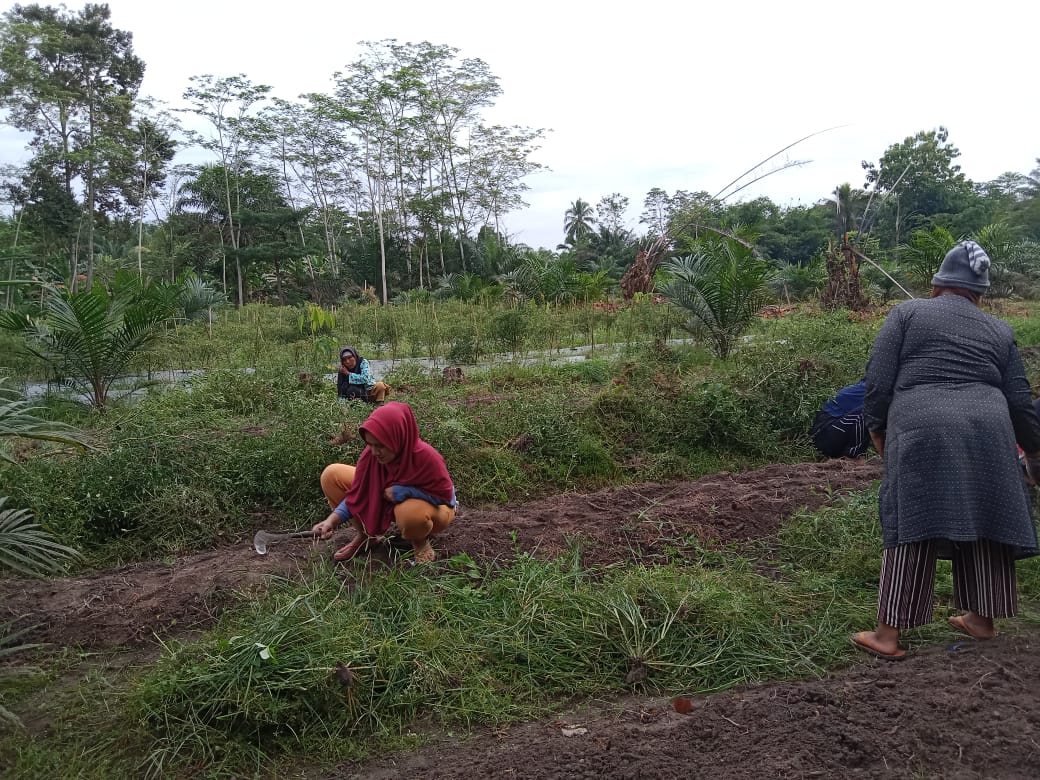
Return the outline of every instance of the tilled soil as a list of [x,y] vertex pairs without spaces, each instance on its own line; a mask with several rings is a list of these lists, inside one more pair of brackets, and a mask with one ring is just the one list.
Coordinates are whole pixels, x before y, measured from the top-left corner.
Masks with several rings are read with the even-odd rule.
[[[457,520],[434,544],[441,558],[466,553],[476,560],[507,559],[521,550],[550,559],[578,540],[586,565],[628,561],[650,562],[666,553],[664,548],[693,537],[704,543],[725,543],[773,535],[785,518],[804,507],[815,508],[845,493],[863,489],[880,476],[879,460],[839,460],[772,466],[741,473],[722,473],[672,484],[640,484],[586,494],[563,494],[524,504],[477,509],[463,507]],[[261,587],[270,576],[303,576],[311,556],[328,555],[349,536],[343,532],[330,542],[289,541],[272,544],[266,557],[254,553],[249,535],[238,544],[180,558],[170,563],[144,563],[83,576],[48,581],[0,580],[0,621],[36,626],[30,638],[64,645],[111,647],[138,645],[211,625],[219,612],[237,593]],[[341,566],[347,577],[356,563]]]
[[708,696],[692,696],[688,714],[678,713],[672,700],[633,699],[479,735],[460,743],[444,743],[359,766],[344,766],[327,777],[331,778],[514,778],[616,780],[639,778],[926,778],[1040,778],[1040,632],[1030,630],[980,643],[951,635],[950,645],[925,650],[899,663],[868,660],[855,668],[816,681],[760,686]]

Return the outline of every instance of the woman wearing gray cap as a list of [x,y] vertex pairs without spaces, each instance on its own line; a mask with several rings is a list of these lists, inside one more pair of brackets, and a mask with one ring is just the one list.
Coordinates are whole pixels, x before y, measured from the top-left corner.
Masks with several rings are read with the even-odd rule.
[[1033,483],[1040,477],[1040,423],[1010,325],[978,309],[979,301],[988,288],[990,259],[977,243],[965,240],[948,252],[932,281],[932,298],[904,302],[892,310],[876,337],[866,371],[865,417],[868,431],[885,464],[878,505],[883,543],[877,630],[854,633],[851,641],[859,648],[885,659],[899,660],[907,654],[899,645],[899,631],[931,622],[936,558],[952,559],[955,606],[964,612],[948,619],[952,626],[978,640],[994,636],[993,619],[1013,616],[1017,609],[1015,560],[1039,553],[1029,497],[1016,456],[1016,440],[1025,452],[1026,472]]

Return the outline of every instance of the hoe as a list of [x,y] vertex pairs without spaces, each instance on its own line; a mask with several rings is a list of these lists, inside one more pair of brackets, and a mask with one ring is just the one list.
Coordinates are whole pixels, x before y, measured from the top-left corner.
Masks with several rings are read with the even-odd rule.
[[300,538],[315,538],[317,534],[313,530],[299,531],[289,531],[271,532],[260,530],[254,536],[253,543],[256,553],[264,556],[267,552],[267,548],[270,543],[287,539]]

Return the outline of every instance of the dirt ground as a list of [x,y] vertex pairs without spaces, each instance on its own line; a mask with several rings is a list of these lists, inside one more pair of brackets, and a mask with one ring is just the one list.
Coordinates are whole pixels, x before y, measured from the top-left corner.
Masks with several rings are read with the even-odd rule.
[[[921,649],[899,664],[867,658],[853,668],[819,680],[769,685],[674,700],[641,698],[596,703],[543,720],[478,734],[465,742],[445,739],[419,750],[340,768],[324,778],[597,778],[715,777],[720,778],[1040,778],[1040,631],[1010,622],[996,640],[980,644],[951,632],[948,645]],[[565,494],[525,504],[487,508],[464,507],[459,519],[435,544],[442,557],[464,552],[479,560],[506,558],[522,550],[549,557],[564,549],[578,536],[585,562],[653,561],[677,540],[694,536],[706,544],[736,542],[771,535],[791,512],[828,503],[845,493],[862,489],[880,476],[879,460],[775,465],[741,474],[718,474],[686,482],[638,485],[586,494]],[[178,635],[210,625],[222,607],[274,576],[304,576],[313,558],[328,555],[346,536],[329,543],[287,542],[272,546],[267,556],[256,555],[247,536],[234,545],[164,563],[147,563],[51,582],[0,580],[0,620],[39,625],[34,638],[55,643],[149,654],[157,637]],[[341,565],[345,577],[364,562]]]
[[[774,533],[785,518],[802,507],[815,508],[847,492],[862,489],[880,476],[880,461],[863,459],[777,465],[742,473],[720,473],[695,480],[666,484],[642,484],[584,494],[564,494],[525,504],[482,509],[463,507],[459,517],[434,544],[442,558],[465,552],[476,560],[505,559],[521,550],[551,558],[579,539],[586,564],[653,560],[676,540],[694,536],[706,543],[725,543],[762,537]],[[255,554],[249,534],[237,544],[179,558],[171,563],[143,563],[83,576],[50,581],[0,580],[0,622],[38,626],[30,636],[33,640],[88,647],[119,647],[153,643],[157,637],[205,628],[236,595],[260,587],[270,576],[302,576],[312,556],[328,555],[349,537],[345,532],[326,544],[292,540],[272,545],[266,557]],[[347,577],[355,563],[341,565]]]
[[927,649],[899,663],[867,660],[857,667],[817,681],[762,686],[690,698],[691,711],[680,715],[672,700],[631,699],[570,712],[556,718],[477,735],[466,742],[437,745],[359,766],[345,766],[326,777],[331,778],[514,778],[616,780],[640,778],[944,778],[962,780],[973,778],[1032,779],[1040,776],[1040,633],[1034,631],[1002,636],[986,644],[952,638],[948,646]]

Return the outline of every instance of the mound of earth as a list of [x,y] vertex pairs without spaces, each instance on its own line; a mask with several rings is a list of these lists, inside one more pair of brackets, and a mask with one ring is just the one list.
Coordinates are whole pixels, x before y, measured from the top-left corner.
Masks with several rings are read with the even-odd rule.
[[722,472],[695,480],[664,484],[650,483],[607,489],[588,494],[567,493],[514,507],[506,506],[474,510],[463,507],[460,519],[438,538],[437,546],[446,556],[465,552],[479,559],[507,557],[513,549],[532,552],[548,559],[566,550],[573,539],[580,542],[583,561],[588,565],[652,559],[665,554],[664,547],[694,535],[703,544],[725,544],[775,535],[784,520],[802,508],[814,509],[865,488],[881,476],[881,460],[876,458],[776,465],[739,473]]
[[672,700],[634,699],[483,734],[462,743],[440,744],[363,764],[342,767],[328,778],[514,778],[616,780],[635,778],[710,777],[720,780],[747,778],[1036,778],[1040,773],[1040,709],[1035,692],[1040,684],[1040,636],[1034,629],[981,644],[952,636],[949,646],[928,648],[898,664],[875,661],[814,681],[770,685],[689,698],[690,712],[681,715]]
[[[476,509],[463,508],[458,519],[435,543],[441,557],[465,553],[478,560],[508,558],[519,550],[552,558],[578,539],[586,565],[631,561],[652,561],[675,542],[694,537],[707,544],[739,541],[773,535],[785,519],[803,507],[816,508],[848,492],[862,490],[881,475],[879,459],[776,465],[741,473],[722,473],[677,483],[633,485],[586,494],[562,494],[527,503]],[[31,638],[65,645],[112,647],[140,644],[208,626],[236,593],[259,587],[271,576],[304,577],[312,556],[326,556],[349,537],[341,532],[332,542],[316,544],[304,540],[274,544],[265,557],[254,553],[249,536],[236,545],[182,557],[170,563],[144,563],[83,576],[46,581],[0,580],[0,621],[36,626]],[[349,574],[354,563],[341,567]]]

